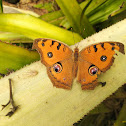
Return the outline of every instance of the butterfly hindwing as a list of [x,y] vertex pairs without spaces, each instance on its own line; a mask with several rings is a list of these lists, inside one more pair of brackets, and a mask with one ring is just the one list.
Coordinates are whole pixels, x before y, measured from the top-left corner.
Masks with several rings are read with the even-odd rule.
[[54,86],[58,87],[59,88],[71,89],[72,84],[74,77],[74,70],[73,72],[74,68],[74,64],[72,63],[74,63],[71,57],[68,59],[66,59],[58,62],[51,66],[47,67],[47,71],[48,75],[52,82]]
[[77,80],[80,84],[81,82],[81,88],[84,90],[92,90],[96,87],[98,83],[97,82],[97,74],[93,75],[90,74],[92,73],[89,73],[90,68],[93,66],[92,64],[88,62],[81,59],[79,59],[78,66]]

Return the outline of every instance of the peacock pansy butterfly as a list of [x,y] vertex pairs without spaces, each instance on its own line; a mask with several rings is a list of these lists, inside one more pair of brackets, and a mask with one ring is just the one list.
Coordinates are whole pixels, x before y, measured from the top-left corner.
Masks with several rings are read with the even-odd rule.
[[66,44],[55,40],[39,38],[34,41],[32,49],[37,49],[41,57],[41,62],[46,66],[48,75],[54,86],[59,87],[57,88],[71,89],[72,83],[74,78],[77,77],[77,81],[80,83],[83,90],[93,90],[98,84],[97,79],[97,75],[101,73],[102,72],[106,72],[114,62],[114,58],[113,55],[115,54],[115,50],[117,50],[122,53],[124,54],[124,46],[122,43],[116,42],[104,42],[96,44],[91,45],[79,52],[79,49],[76,47],[73,52]]

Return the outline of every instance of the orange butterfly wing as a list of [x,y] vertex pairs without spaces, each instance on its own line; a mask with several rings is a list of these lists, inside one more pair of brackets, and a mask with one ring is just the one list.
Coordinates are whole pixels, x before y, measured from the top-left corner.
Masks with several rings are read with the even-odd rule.
[[97,74],[99,74],[102,72],[104,72],[109,69],[112,64],[114,60],[113,54],[114,56],[115,52],[114,50],[117,50],[123,53],[124,53],[124,45],[120,43],[116,42],[106,42],[92,45],[84,49],[78,54],[78,48],[75,48],[74,52],[66,45],[60,42],[54,40],[46,39],[36,39],[33,44],[33,49],[37,49],[40,54],[41,58],[41,62],[47,67],[47,71],[48,75],[54,86],[61,88],[70,89],[72,85],[73,80],[77,75],[77,80],[80,82],[83,90],[89,89],[93,89],[98,85],[97,80]]
[[112,64],[114,60],[113,54],[114,56],[115,52],[114,50],[117,50],[121,52],[122,53],[124,53],[124,45],[120,43],[116,42],[105,42],[103,43],[95,44],[88,47],[82,50],[79,55],[78,64],[78,69],[77,80],[81,83],[82,87],[83,90],[88,89],[94,89],[97,85],[97,74],[101,74],[99,73],[104,72],[109,69]]
[[55,40],[45,39],[43,39],[39,38],[41,39],[36,39],[33,44],[33,49],[37,49],[40,54],[41,58],[41,62],[47,67],[47,71],[48,75],[54,86],[61,88],[70,89],[73,81],[74,75],[73,69],[74,65],[73,58],[73,51],[66,45],[62,43]]

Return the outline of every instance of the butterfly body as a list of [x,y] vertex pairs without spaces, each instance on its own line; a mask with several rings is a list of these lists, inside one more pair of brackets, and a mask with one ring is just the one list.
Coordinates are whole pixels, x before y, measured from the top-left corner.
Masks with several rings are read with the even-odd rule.
[[55,40],[47,39],[43,39],[39,38],[41,39],[36,39],[33,44],[33,49],[37,49],[40,54],[41,58],[41,62],[47,67],[47,71],[48,75],[54,86],[59,87],[57,88],[71,89],[72,83],[75,77],[79,83],[81,83],[82,90],[90,90],[95,88],[98,84],[97,79],[97,75],[109,69],[112,64],[114,60],[113,54],[114,56],[115,52],[114,50],[117,50],[123,53],[124,53],[124,45],[120,43],[116,42],[105,42],[92,45],[86,48],[85,48],[79,52],[79,49],[76,47],[73,52],[68,46],[63,43],[59,42]]

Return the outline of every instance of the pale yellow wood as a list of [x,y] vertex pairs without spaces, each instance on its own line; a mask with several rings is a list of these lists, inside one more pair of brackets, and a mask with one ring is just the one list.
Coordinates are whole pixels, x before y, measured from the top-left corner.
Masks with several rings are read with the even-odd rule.
[[[40,61],[31,64],[13,73],[8,76],[1,79],[0,82],[0,104],[6,104],[9,98],[9,83],[8,78],[12,78],[13,92],[14,100],[16,105],[19,105],[19,108],[13,116],[9,118],[4,116],[10,109],[11,106],[9,106],[4,110],[0,112],[0,126],[57,126],[70,126],[81,118],[96,106],[113,93],[126,82],[126,55],[118,53],[118,55],[113,65],[110,70],[109,70],[104,74],[102,74],[99,78],[100,81],[106,81],[107,83],[105,87],[98,86],[95,90],[91,91],[82,91],[80,84],[75,81],[74,82],[71,90],[67,90],[55,88],[51,83],[47,75],[45,66],[40,63]],[[79,48],[81,49],[92,43],[106,41],[117,41],[121,42],[126,45],[126,19],[118,23],[84,40],[78,44]]]

